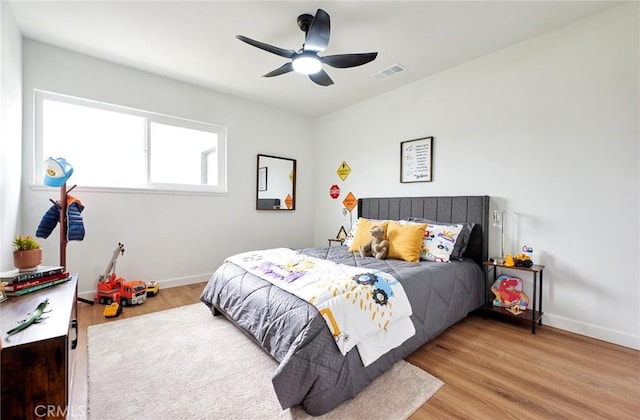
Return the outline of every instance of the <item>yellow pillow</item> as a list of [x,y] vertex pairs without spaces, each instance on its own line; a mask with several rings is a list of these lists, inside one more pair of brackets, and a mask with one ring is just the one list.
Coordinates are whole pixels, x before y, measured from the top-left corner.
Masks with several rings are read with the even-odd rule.
[[371,220],[364,218],[359,218],[358,223],[358,227],[355,236],[351,245],[349,248],[349,252],[359,252],[359,247],[368,243],[371,239],[371,228],[377,225],[381,226],[385,232],[385,237],[386,239],[387,221]]
[[400,259],[411,262],[419,262],[422,249],[422,244],[427,224],[416,224],[402,225],[396,222],[390,222],[387,227],[387,236],[389,244],[388,258]]

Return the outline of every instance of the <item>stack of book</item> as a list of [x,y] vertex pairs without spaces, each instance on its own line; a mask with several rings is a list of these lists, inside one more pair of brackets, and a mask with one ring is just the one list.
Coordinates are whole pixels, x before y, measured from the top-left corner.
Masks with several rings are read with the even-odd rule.
[[21,296],[39,290],[59,284],[70,280],[69,273],[64,271],[64,267],[60,266],[39,266],[36,270],[25,272],[21,272],[17,270],[13,270],[4,272],[0,272],[0,282],[6,282],[9,284],[5,288],[6,296]]

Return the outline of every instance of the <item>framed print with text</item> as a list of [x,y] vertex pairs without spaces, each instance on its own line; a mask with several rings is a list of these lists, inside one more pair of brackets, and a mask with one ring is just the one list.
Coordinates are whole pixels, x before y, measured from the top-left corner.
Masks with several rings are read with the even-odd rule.
[[400,183],[423,182],[432,182],[432,157],[433,137],[426,137],[418,139],[405,141],[401,142],[400,168]]

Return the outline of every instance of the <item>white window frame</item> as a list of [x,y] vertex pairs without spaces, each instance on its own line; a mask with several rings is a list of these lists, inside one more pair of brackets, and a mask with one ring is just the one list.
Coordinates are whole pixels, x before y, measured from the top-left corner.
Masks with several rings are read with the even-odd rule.
[[[78,189],[86,191],[104,191],[166,193],[179,193],[213,195],[227,195],[227,159],[226,154],[227,132],[225,127],[209,123],[192,120],[111,104],[71,96],[35,89],[34,94],[34,159],[33,184],[35,188],[51,188],[45,186],[43,182],[44,160],[49,156],[43,156],[43,129],[42,124],[43,100],[50,100],[99,109],[141,117],[146,120],[145,149],[145,171],[147,179],[147,184],[128,187],[115,186],[111,187],[97,186],[84,186],[78,185]],[[154,183],[150,182],[149,150],[150,144],[149,127],[151,122],[179,127],[211,132],[217,134],[218,138],[217,152],[218,156],[218,185],[172,184]],[[205,171],[201,178],[204,182],[206,176]],[[73,175],[68,182],[73,185]],[[204,153],[201,159],[206,160]],[[211,149],[204,152],[212,153]],[[72,166],[74,162],[69,162]]]

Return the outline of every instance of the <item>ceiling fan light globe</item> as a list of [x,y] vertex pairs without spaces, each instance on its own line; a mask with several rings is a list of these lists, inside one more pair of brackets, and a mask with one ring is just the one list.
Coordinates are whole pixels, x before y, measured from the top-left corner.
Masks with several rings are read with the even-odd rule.
[[292,62],[293,68],[296,72],[307,75],[316,73],[321,70],[321,61],[317,57],[313,56],[303,56],[305,55],[294,58]]

